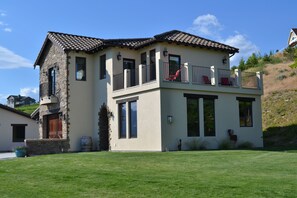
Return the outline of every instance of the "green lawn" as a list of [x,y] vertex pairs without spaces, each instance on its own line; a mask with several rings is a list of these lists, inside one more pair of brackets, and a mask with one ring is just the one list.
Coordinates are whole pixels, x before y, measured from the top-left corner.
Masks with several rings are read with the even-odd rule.
[[0,192],[0,197],[114,197],[229,197],[297,197],[297,151],[286,152],[266,151],[248,151],[232,150],[230,151],[205,151],[152,153],[148,152],[142,153],[99,152],[49,155],[0,161],[0,179],[1,183]]

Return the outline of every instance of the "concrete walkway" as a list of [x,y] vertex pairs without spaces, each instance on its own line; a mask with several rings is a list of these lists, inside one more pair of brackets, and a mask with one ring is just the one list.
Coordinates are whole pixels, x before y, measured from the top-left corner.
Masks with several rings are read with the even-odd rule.
[[16,156],[14,152],[10,152],[8,153],[0,153],[0,160],[7,159],[15,158]]

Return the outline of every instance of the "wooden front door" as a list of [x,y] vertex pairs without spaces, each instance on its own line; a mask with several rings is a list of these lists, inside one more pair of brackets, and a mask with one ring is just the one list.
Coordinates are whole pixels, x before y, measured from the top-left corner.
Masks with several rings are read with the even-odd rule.
[[62,138],[62,121],[63,120],[59,119],[59,114],[52,114],[54,115],[49,115],[48,118],[48,138]]

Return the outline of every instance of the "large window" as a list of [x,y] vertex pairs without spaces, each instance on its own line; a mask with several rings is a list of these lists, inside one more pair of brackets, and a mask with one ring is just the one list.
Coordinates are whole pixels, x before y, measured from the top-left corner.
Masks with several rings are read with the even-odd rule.
[[189,137],[199,136],[200,135],[199,122],[199,99],[195,99],[189,98],[187,100],[187,132]]
[[256,100],[253,98],[237,98],[237,99],[239,102],[239,113],[240,123],[240,127],[252,127],[253,125],[252,105],[252,102]]
[[12,138],[13,142],[24,142],[25,136],[25,127],[28,125],[26,124],[11,124],[12,128]]
[[203,99],[204,115],[204,135],[207,136],[215,136],[215,104],[213,99]]
[[106,55],[102,55],[101,57],[100,55],[100,79],[105,79],[106,77]]
[[126,103],[120,103],[119,106],[119,137],[122,138],[126,138]]
[[[137,138],[138,133],[137,114],[137,103],[138,97],[134,97],[132,98],[126,99],[117,101],[119,113],[119,120],[118,124],[119,126],[119,138]],[[128,137],[127,135],[128,133]]]
[[[189,94],[184,93],[186,94],[183,96],[187,98],[187,133],[188,137],[196,137],[198,136],[211,137],[216,135],[215,118],[215,99],[218,99],[218,96],[214,95]],[[200,120],[204,120],[204,123],[200,123]],[[202,130],[199,128],[203,128],[204,126],[204,131],[200,131]]]
[[130,134],[130,138],[137,138],[137,103],[136,101],[133,101],[129,102],[129,118]]
[[54,95],[55,95],[56,89],[56,72],[55,68],[50,68],[48,74],[49,72],[48,77],[49,85],[48,89],[49,87],[48,94],[49,96]]
[[76,57],[76,80],[81,81],[86,81],[86,58],[80,57]]
[[146,65],[147,63],[146,56],[147,58],[146,52],[142,53],[141,54],[141,63],[142,65]]

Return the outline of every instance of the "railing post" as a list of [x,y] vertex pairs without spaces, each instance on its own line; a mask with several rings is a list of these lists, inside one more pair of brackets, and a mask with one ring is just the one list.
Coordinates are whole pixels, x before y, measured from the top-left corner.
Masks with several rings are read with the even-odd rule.
[[263,90],[263,76],[262,72],[256,72],[257,79],[258,89]]
[[242,85],[241,84],[242,80],[240,79],[242,78],[241,71],[240,69],[235,69],[234,71],[236,79],[236,85],[241,88]]
[[141,86],[143,83],[143,74],[142,76],[143,71],[142,73],[143,66],[141,63],[139,66],[139,75],[138,73],[139,77],[139,85]]
[[130,69],[125,69],[124,72],[124,89],[127,89],[125,88],[130,87],[130,76],[131,74]]
[[184,63],[185,73],[185,81],[190,82],[188,83],[192,83],[192,71],[191,67],[189,63]]
[[214,66],[209,67],[211,68],[211,85],[219,86],[218,85],[218,75],[217,68]]

